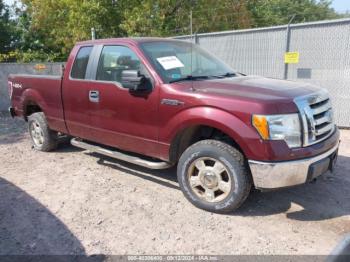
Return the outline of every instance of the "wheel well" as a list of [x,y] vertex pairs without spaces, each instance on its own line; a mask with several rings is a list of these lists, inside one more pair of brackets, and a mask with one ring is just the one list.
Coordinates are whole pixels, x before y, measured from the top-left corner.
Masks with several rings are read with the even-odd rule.
[[238,150],[244,155],[243,151],[237,143],[231,137],[220,130],[212,127],[203,125],[198,125],[200,126],[195,126],[187,128],[179,132],[175,137],[172,142],[170,147],[169,158],[170,162],[174,163],[178,161],[183,152],[190,146],[195,143],[199,141],[209,139],[213,139],[221,141],[226,143],[234,147]]
[[28,116],[29,116],[34,113],[41,112],[42,112],[42,109],[37,104],[33,102],[30,102],[26,105],[25,110],[24,117],[26,121],[28,120]]

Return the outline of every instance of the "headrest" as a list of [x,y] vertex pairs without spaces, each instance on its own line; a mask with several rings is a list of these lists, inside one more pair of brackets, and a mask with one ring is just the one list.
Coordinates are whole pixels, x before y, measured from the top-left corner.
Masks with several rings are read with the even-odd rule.
[[131,58],[131,56],[119,56],[117,60],[117,64],[119,65],[126,66],[130,66],[134,63],[133,62]]

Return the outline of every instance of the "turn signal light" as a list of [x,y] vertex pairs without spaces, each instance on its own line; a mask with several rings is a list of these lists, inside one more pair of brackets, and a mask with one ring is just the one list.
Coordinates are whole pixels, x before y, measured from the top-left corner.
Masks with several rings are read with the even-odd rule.
[[253,115],[252,119],[252,123],[253,125],[256,129],[262,138],[265,140],[269,139],[269,128],[267,118],[266,116],[258,115]]

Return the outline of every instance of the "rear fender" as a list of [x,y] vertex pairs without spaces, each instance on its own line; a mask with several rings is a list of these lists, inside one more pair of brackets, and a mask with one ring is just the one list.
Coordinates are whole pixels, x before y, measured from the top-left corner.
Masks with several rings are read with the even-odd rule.
[[47,103],[45,101],[41,95],[37,90],[33,89],[26,89],[22,94],[21,99],[21,103],[22,107],[21,109],[25,118],[26,118],[26,110],[28,105],[33,104],[34,104],[40,107],[44,114],[46,115],[46,114],[48,107]]

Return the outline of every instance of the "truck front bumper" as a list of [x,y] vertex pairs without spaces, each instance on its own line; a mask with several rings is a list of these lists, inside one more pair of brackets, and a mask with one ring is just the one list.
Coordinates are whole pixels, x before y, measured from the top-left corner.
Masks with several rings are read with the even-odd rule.
[[336,161],[338,152],[339,141],[335,146],[326,152],[317,156],[309,158],[291,161],[275,162],[265,162],[250,160],[248,160],[251,171],[255,187],[259,189],[272,189],[286,187],[303,184],[332,169]]

